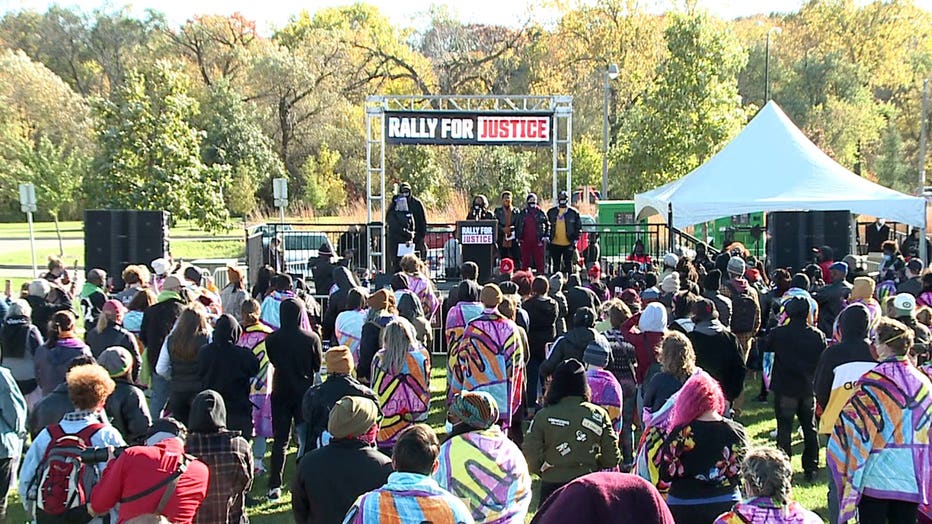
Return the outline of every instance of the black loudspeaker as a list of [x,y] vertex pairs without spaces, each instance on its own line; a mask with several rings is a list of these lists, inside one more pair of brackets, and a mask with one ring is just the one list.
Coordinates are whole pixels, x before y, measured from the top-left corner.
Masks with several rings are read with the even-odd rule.
[[133,264],[142,264],[148,266],[152,260],[166,256],[168,249],[168,213],[159,211],[103,210],[86,210],[85,215],[85,269],[103,268],[112,279],[112,286],[115,291],[123,288],[121,273],[126,266]]
[[768,236],[767,250],[770,268],[791,268],[795,271],[799,271],[806,265],[812,262],[814,257],[812,249],[824,246],[832,247],[835,260],[840,260],[851,253],[852,230],[852,217],[849,211],[812,211],[810,212],[773,212],[768,214],[767,221]]

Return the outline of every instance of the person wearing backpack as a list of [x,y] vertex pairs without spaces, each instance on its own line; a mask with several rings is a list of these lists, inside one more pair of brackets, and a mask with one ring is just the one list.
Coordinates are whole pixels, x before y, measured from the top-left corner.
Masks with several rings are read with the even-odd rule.
[[90,510],[97,514],[107,512],[119,504],[118,524],[168,521],[174,524],[191,524],[207,494],[209,479],[209,471],[207,465],[185,453],[186,427],[172,417],[154,421],[147,434],[145,445],[129,447],[108,464],[97,486],[91,495]]
[[108,372],[96,363],[73,367],[66,375],[69,396],[76,410],[68,413],[58,422],[41,431],[33,441],[24,459],[19,478],[19,489],[27,515],[41,524],[52,523],[84,524],[93,520],[88,507],[92,490],[98,484],[107,461],[93,464],[77,460],[83,451],[93,448],[126,446],[125,441],[117,429],[101,421],[101,412],[109,395],[113,392],[115,385]]
[[7,512],[7,497],[14,474],[13,468],[21,455],[26,428],[27,403],[17,384],[12,372],[6,367],[0,367],[0,522],[6,522]]
[[728,263],[727,270],[729,274],[729,279],[725,287],[726,296],[732,300],[732,313],[730,329],[737,339],[745,362],[750,352],[751,341],[761,327],[761,311],[756,290],[750,286],[748,282],[743,276],[746,268],[745,262],[740,257],[732,257]]

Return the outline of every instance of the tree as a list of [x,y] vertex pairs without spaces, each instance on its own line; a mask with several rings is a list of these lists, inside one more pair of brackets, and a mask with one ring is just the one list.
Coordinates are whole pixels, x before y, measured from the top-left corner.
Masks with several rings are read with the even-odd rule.
[[304,177],[307,182],[307,190],[304,202],[310,205],[315,213],[326,214],[332,214],[339,208],[346,204],[346,191],[343,183],[336,169],[340,159],[340,153],[324,145],[316,155],[309,156],[302,168]]
[[734,37],[723,25],[702,14],[676,14],[665,33],[669,56],[658,68],[658,81],[645,100],[639,100],[627,124],[624,140],[614,151],[624,175],[614,178],[621,186],[621,194],[628,195],[663,184],[686,174],[703,163],[740,130],[746,119],[737,90],[737,74],[746,62],[746,55]]
[[248,65],[248,53],[255,42],[259,40],[255,22],[247,19],[238,12],[229,16],[211,15],[197,16],[186,22],[178,31],[168,31],[167,35],[180,52],[190,58],[196,65],[201,78],[207,86],[211,86],[219,79],[234,80]]
[[229,165],[204,166],[200,158],[201,135],[191,124],[198,111],[198,103],[187,94],[187,81],[178,68],[161,60],[150,71],[129,71],[124,82],[114,90],[110,98],[100,101],[95,107],[98,119],[97,136],[100,146],[92,174],[86,178],[85,191],[94,204],[115,208],[168,210],[174,219],[193,219],[201,227],[211,230],[218,230],[225,226],[229,215],[223,200],[222,188],[229,182]]
[[226,80],[220,80],[208,89],[207,98],[202,105],[204,109],[198,119],[198,127],[205,131],[201,145],[202,159],[206,166],[228,165],[233,176],[223,192],[227,207],[234,215],[245,216],[256,209],[256,191],[271,184],[271,180],[285,175],[284,165],[277,156],[271,139],[263,133],[254,111],[230,85]]

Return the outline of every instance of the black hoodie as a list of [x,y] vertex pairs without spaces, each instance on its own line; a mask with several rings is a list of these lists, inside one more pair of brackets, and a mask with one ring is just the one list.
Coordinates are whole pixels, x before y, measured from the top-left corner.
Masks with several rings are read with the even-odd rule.
[[790,319],[787,325],[777,327],[771,331],[767,338],[767,351],[774,352],[774,363],[772,372],[771,389],[774,393],[784,396],[798,398],[812,398],[815,371],[825,347],[825,338],[821,331],[808,325],[809,303],[806,298],[792,298],[785,305],[785,311]]
[[600,301],[594,292],[589,288],[582,286],[581,280],[578,274],[571,274],[568,278],[564,293],[566,297],[567,307],[567,319],[573,319],[577,310],[583,307],[588,307],[595,311],[600,311]]
[[[323,339],[333,341],[336,317],[342,312],[347,310],[346,304],[349,291],[358,285],[354,276],[347,267],[337,266],[332,273],[332,282],[337,285],[337,290],[329,297],[327,308],[323,317],[321,325]],[[328,289],[322,291],[318,289],[317,294],[323,295],[329,293],[329,286]]]
[[822,355],[817,366],[814,385],[817,402],[823,409],[827,407],[836,387],[844,389],[844,384],[858,379],[864,372],[875,364],[868,339],[869,323],[869,312],[863,305],[855,304],[842,311],[838,319],[841,341],[828,348]]
[[208,389],[198,394],[192,402],[188,428],[190,432],[186,440],[185,451],[205,463],[209,467],[210,479],[206,497],[195,518],[196,523],[244,524],[248,522],[245,511],[245,495],[251,487],[253,478],[253,458],[250,444],[236,431],[227,431],[226,426],[226,408],[222,397],[218,392]]
[[322,359],[322,346],[320,338],[314,333],[302,330],[299,325],[303,305],[295,299],[285,299],[280,306],[281,326],[279,330],[269,335],[265,342],[268,358],[275,368],[272,397],[273,403],[278,399],[285,403],[299,405],[304,393],[314,382],[315,374],[320,371]]
[[246,435],[251,435],[253,430],[252,415],[252,405],[249,398],[251,379],[259,373],[259,362],[251,350],[236,344],[242,332],[232,315],[224,314],[217,321],[212,342],[199,350],[197,356],[198,364],[197,369],[203,388],[217,391],[223,398],[228,411],[229,427]]

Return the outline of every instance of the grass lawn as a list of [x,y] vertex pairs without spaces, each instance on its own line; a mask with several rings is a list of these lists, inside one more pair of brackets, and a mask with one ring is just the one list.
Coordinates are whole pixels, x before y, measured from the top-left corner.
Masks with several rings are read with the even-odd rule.
[[[294,478],[294,470],[296,447],[291,447],[288,452],[282,498],[273,503],[265,502],[265,496],[268,485],[268,476],[264,475],[255,479],[251,495],[262,503],[248,510],[250,522],[260,524],[290,524],[294,522],[291,512],[291,495],[288,481]],[[823,519],[827,519],[826,499],[827,489],[827,477],[823,468],[816,483],[808,483],[803,480],[800,463],[802,448],[801,438],[797,434],[794,443],[794,470],[800,472],[794,476],[794,498],[807,508],[817,512]],[[742,418],[749,436],[755,444],[773,446],[774,442],[769,437],[769,433],[776,428],[771,404],[765,404],[752,402],[747,405]],[[432,405],[428,422],[438,433],[442,433],[445,419],[444,398],[446,390],[446,359],[442,357],[433,357],[431,379]],[[18,498],[15,493],[11,497],[9,508],[9,522],[24,522],[25,516]],[[748,391],[756,394],[758,386],[756,382],[749,380],[746,387]],[[537,481],[534,485],[535,495],[531,508],[536,508]],[[269,464],[268,454],[264,463]]]
[[[171,229],[171,237],[198,236],[210,236],[214,234],[203,230],[196,226],[193,221],[178,221]],[[0,237],[9,238],[28,238],[28,224],[23,216],[23,222],[0,223]],[[59,223],[61,232],[64,237],[70,236],[83,235],[84,230],[83,221],[64,221]],[[56,231],[54,222],[34,222],[33,227],[35,236],[54,236]],[[224,235],[237,234],[242,233],[242,222],[237,219],[232,221],[230,230],[219,232]]]
[[[170,245],[173,256],[177,259],[190,260],[208,258],[245,258],[245,243],[242,239],[192,240],[177,239],[171,241]],[[17,241],[14,248],[0,251],[0,266],[7,265],[30,266],[32,262],[31,255],[31,249],[28,242]],[[80,240],[69,240],[64,242],[65,255],[64,260],[69,267],[74,267],[76,260],[78,268],[84,266],[84,242]],[[41,271],[46,265],[48,256],[59,252],[58,242],[54,240],[36,240],[37,265]]]

